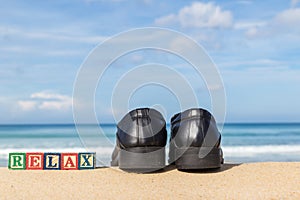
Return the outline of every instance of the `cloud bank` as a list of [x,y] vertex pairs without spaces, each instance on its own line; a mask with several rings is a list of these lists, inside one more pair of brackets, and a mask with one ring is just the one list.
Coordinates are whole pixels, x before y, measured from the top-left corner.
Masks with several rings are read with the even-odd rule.
[[190,5],[184,7],[179,10],[177,14],[170,14],[156,19],[154,24],[162,26],[167,25],[178,24],[182,27],[187,28],[191,27],[192,28],[227,28],[232,26],[233,17],[231,12],[226,10],[222,10],[222,8],[210,2],[208,3],[194,2]]
[[60,110],[64,111],[65,110],[69,110],[72,106],[72,98],[66,95],[62,95],[62,94],[44,91],[40,92],[39,92],[31,94],[29,100],[19,100],[17,103],[20,109],[24,111],[43,110]]

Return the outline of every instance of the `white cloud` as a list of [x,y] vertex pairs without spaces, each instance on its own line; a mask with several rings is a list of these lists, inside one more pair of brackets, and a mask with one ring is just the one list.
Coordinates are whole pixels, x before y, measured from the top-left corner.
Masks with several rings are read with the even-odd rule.
[[248,29],[245,34],[246,34],[246,36],[251,38],[256,36],[258,33],[258,29],[256,27],[252,27]]
[[191,43],[187,43],[185,38],[179,37],[175,37],[170,43],[170,47],[168,47],[174,51],[184,53],[187,49],[192,52],[195,48],[195,46],[191,46]]
[[[59,31],[61,32],[48,30],[48,31],[35,30],[31,30],[25,29],[18,27],[0,26],[0,32],[2,35],[9,36],[15,36],[23,38],[31,39],[48,40],[63,41],[67,42],[88,43],[92,43],[92,44],[101,42],[107,39],[109,37],[103,36],[92,36],[82,32],[78,34],[75,34],[71,31],[75,31],[74,30],[64,31]],[[77,29],[76,33],[78,33]]]
[[69,100],[65,99],[67,100],[59,101],[45,101],[41,102],[41,103],[38,107],[39,109],[44,110],[66,110],[70,108],[72,104],[72,100],[71,99]]
[[155,19],[155,24],[160,25],[171,25],[176,23],[178,19],[178,17],[176,15],[172,14],[165,16]]
[[24,111],[41,110],[67,110],[71,108],[72,104],[72,98],[66,95],[59,94],[46,91],[41,91],[43,92],[34,93],[30,95],[30,100],[21,100],[17,102],[18,106]]
[[236,22],[234,25],[234,29],[248,29],[256,27],[262,27],[268,24],[266,23],[268,22],[262,21],[238,21],[240,22]]
[[[26,55],[31,54],[47,56],[56,56],[54,57],[63,56],[82,56],[87,54],[86,50],[82,48],[71,48],[75,45],[88,44],[97,44],[107,39],[109,37],[92,35],[83,31],[79,32],[74,28],[70,30],[46,30],[34,29],[28,30],[22,27],[4,26],[0,26],[0,37],[4,43],[0,45],[0,55],[10,55],[17,54]],[[58,45],[65,44],[63,48],[52,45],[50,48],[41,45],[40,41],[43,41],[42,44],[46,41],[51,42]],[[9,38],[17,39],[16,41],[20,40],[25,42],[17,43],[9,41]]]
[[234,29],[239,30],[245,30],[245,35],[250,38],[255,37],[258,35],[258,29],[259,29],[267,25],[267,22],[265,21],[239,21],[234,24]]
[[24,101],[21,100],[17,102],[18,106],[22,109],[20,110],[27,111],[34,110],[36,108],[37,102],[35,101],[30,100]]
[[218,6],[211,2],[207,3],[197,2],[193,2],[190,6],[186,6],[179,10],[178,14],[172,14],[165,16],[159,18],[155,20],[155,24],[162,26],[164,25],[179,24],[183,27],[207,28],[227,28],[232,26],[233,17],[230,11],[222,10],[220,6]]
[[247,67],[248,69],[253,68],[272,68],[273,70],[282,69],[288,69],[288,63],[278,60],[269,59],[265,58],[267,59],[248,60],[239,60],[228,62],[219,63],[219,66],[232,68],[243,66],[243,67]]
[[42,49],[39,47],[34,47],[32,46],[28,47],[28,45],[22,45],[12,46],[14,45],[4,46],[4,45],[0,47],[0,53],[9,53],[10,55],[13,54],[23,54],[21,55],[28,54],[42,55],[49,56],[79,56],[84,55],[87,53],[85,51],[78,49],[68,50],[64,50],[50,49],[52,50],[46,49]]
[[31,98],[44,99],[55,99],[62,100],[68,98],[66,97],[68,96],[55,93],[52,93],[44,91],[42,92],[34,93],[30,96]]
[[300,8],[292,8],[294,9],[289,9],[284,11],[280,13],[275,17],[274,21],[277,25],[282,26],[290,27],[294,28],[296,26],[300,26]]
[[268,37],[272,36],[288,34],[290,35],[294,34],[295,37],[299,37],[300,27],[300,8],[292,8],[283,11],[274,16],[272,19],[267,22],[255,24],[252,25],[254,26],[249,25],[249,26],[241,24],[236,24],[235,27],[240,28],[246,28],[248,29],[244,32],[246,36],[251,38]]
[[291,0],[291,7],[296,7],[297,5],[300,1],[298,0]]

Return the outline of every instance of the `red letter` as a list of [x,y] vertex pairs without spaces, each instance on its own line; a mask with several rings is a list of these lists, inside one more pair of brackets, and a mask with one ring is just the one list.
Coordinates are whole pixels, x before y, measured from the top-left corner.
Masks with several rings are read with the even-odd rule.
[[[65,165],[65,167],[75,167],[75,166],[70,156],[69,156]],[[67,165],[72,165],[70,166]]]

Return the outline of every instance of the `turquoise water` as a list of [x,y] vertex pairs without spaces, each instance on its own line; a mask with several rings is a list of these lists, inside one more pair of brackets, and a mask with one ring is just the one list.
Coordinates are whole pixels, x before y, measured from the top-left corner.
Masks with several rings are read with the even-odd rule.
[[[0,125],[0,166],[7,166],[8,152],[34,152],[38,151],[47,152],[69,152],[92,151],[97,153],[97,162],[98,166],[109,165],[110,157],[112,151],[115,143],[115,136],[116,128],[114,124],[98,125],[81,125],[76,128],[74,124],[62,125],[56,125]],[[246,162],[277,161],[300,161],[300,124],[226,124],[221,132],[222,134],[222,146],[226,162],[235,162],[233,163]]]

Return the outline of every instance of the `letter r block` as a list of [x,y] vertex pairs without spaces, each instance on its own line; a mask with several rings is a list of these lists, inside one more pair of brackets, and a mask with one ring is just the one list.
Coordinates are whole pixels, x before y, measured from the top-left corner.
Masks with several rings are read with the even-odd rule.
[[44,160],[44,154],[42,153],[26,153],[26,169],[29,170],[43,170]]
[[95,159],[96,161],[96,155],[95,153],[87,152],[85,153],[79,153],[78,156],[78,168],[79,170],[90,169],[95,169],[96,164]]
[[78,168],[78,154],[76,153],[62,153],[61,156],[61,169],[64,170],[77,170]]
[[26,167],[26,153],[9,153],[9,157],[8,168],[12,170],[24,170]]
[[59,153],[44,153],[44,170],[60,170],[61,168],[61,154]]

